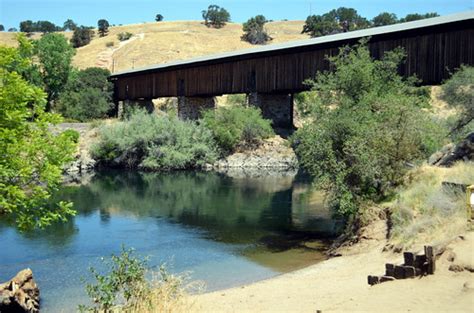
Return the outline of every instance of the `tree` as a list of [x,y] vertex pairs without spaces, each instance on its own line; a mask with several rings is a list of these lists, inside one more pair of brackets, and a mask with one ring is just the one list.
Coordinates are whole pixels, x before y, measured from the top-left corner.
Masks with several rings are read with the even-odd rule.
[[390,52],[386,52],[382,60],[372,60],[366,41],[353,48],[342,48],[338,56],[329,58],[333,71],[316,74],[316,80],[311,82],[312,90],[316,95],[306,106],[314,120],[298,130],[292,140],[301,164],[316,180],[320,187],[327,191],[330,204],[337,214],[351,219],[367,201],[379,201],[392,192],[394,187],[400,184],[408,168],[407,164],[424,158],[437,149],[443,135],[443,131],[422,108],[428,104],[428,97],[419,95],[414,86],[415,80],[411,78],[406,80],[399,76],[397,70],[404,56],[403,50],[397,49]]
[[9,27],[8,32],[17,32],[18,31],[17,28],[13,27],[11,28],[10,29]]
[[265,23],[267,23],[266,18],[262,15],[258,15],[251,18],[243,24],[243,29],[244,33],[241,38],[246,41],[252,44],[264,44],[268,41],[273,39],[269,36],[264,28]]
[[359,15],[355,9],[350,8],[340,7],[340,8],[333,10],[322,15],[313,15],[308,17],[303,28],[302,33],[308,33],[312,37],[323,36],[343,32],[366,28],[370,26],[369,21]]
[[216,5],[210,5],[207,10],[203,10],[202,12],[202,16],[205,22],[204,22],[206,26],[211,27],[218,28],[222,28],[226,23],[230,21],[230,15],[228,11]]
[[[38,227],[45,227],[57,221],[61,221],[74,214],[70,203],[60,202],[55,204],[51,203],[49,199],[53,191],[55,191],[61,182],[62,166],[71,159],[76,146],[66,134],[55,135],[48,129],[51,123],[55,124],[60,121],[60,116],[44,112],[46,94],[41,89],[28,83],[17,71],[23,72],[31,65],[31,61],[23,57],[17,48],[0,47],[0,80],[2,84],[0,91],[0,149],[2,157],[0,159],[0,214],[10,216],[15,220],[18,227],[23,230]],[[31,45],[23,48],[33,49]]]
[[163,15],[159,14],[157,14],[155,18],[156,23],[157,22],[159,22],[163,21],[164,18]]
[[28,20],[20,22],[20,32],[23,32],[27,34],[27,35],[30,34],[35,31],[35,27],[32,21],[31,20]]
[[108,21],[104,19],[100,19],[98,22],[98,32],[100,37],[103,37],[107,35],[108,33],[109,23]]
[[114,105],[112,101],[112,84],[107,80],[110,73],[107,69],[97,68],[87,68],[87,69],[72,73],[65,87],[58,100],[58,110],[63,116],[83,122],[89,120],[107,117]]
[[49,111],[54,101],[56,100],[66,84],[72,67],[71,64],[75,51],[63,35],[54,33],[46,34],[36,42],[36,55],[39,61],[41,74],[47,96],[47,103],[46,110]]
[[0,31],[4,31],[5,29],[4,25],[0,24]]
[[66,30],[74,31],[77,28],[77,24],[71,19],[66,20],[63,24],[63,29]]
[[73,47],[76,48],[84,46],[90,43],[94,35],[94,31],[90,27],[82,26],[81,26],[74,28],[73,35],[70,41]]
[[428,18],[438,17],[440,15],[435,12],[431,12],[433,13],[420,14],[416,13],[411,14],[407,14],[406,17],[400,19],[400,22],[407,22],[425,19]]
[[390,25],[394,24],[398,22],[397,16],[395,14],[386,12],[383,12],[373,18],[372,20],[373,26],[377,27],[381,26]]

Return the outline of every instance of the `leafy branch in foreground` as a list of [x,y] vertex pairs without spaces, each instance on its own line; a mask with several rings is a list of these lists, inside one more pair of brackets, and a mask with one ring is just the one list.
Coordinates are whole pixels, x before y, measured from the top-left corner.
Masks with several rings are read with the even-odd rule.
[[31,66],[30,60],[24,57],[25,49],[32,49],[31,43],[23,42],[21,49],[0,47],[0,215],[6,215],[14,218],[18,227],[23,230],[46,226],[75,214],[71,203],[61,202],[52,205],[48,199],[61,183],[62,167],[66,162],[70,161],[75,150],[75,144],[67,134],[53,134],[49,129],[49,125],[61,122],[60,115],[45,113],[46,95],[41,89],[30,84],[19,73],[28,73]]

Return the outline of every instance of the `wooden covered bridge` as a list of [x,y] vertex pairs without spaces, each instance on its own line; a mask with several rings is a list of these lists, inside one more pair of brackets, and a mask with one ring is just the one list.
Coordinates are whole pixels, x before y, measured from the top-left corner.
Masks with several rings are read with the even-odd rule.
[[407,55],[406,61],[399,70],[402,75],[416,75],[425,85],[438,84],[449,77],[449,73],[463,65],[474,65],[474,11],[452,15],[344,33],[305,40],[272,45],[191,59],[115,73],[109,78],[114,84],[114,101],[119,105],[145,104],[156,98],[165,97],[178,97],[178,113],[181,118],[198,118],[200,110],[215,107],[215,96],[244,93],[248,95],[249,103],[260,107],[264,116],[273,120],[274,126],[281,127],[292,126],[293,112],[293,94],[305,90],[304,80],[315,77],[317,72],[327,70],[329,66],[326,56],[336,55],[340,47],[355,44],[362,38],[369,37],[369,48],[373,58],[380,58],[384,53],[397,47],[403,47]]

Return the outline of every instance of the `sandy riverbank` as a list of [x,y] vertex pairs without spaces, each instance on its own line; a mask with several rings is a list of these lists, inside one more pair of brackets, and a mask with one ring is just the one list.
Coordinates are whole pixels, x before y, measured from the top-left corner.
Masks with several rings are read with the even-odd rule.
[[[246,286],[205,294],[195,297],[194,312],[318,312],[346,312],[350,311],[369,312],[474,312],[474,272],[474,233],[470,232],[453,241],[439,258],[435,275],[419,278],[394,281],[372,286],[367,285],[367,275],[384,273],[384,264],[388,262],[401,263],[403,255],[390,252],[381,252],[386,240],[373,238],[342,251],[342,255],[298,271]],[[470,270],[455,272],[448,270],[449,265],[457,264]]]

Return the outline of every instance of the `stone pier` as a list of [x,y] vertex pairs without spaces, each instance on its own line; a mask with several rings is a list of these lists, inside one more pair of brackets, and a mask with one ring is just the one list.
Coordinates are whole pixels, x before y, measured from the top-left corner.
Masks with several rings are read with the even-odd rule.
[[119,101],[117,107],[117,117],[121,118],[123,116],[124,112],[128,112],[132,108],[140,108],[144,109],[149,113],[155,112],[154,111],[154,105],[152,101],[153,100],[142,99],[138,99],[140,100],[129,100]]
[[202,115],[202,111],[210,109],[216,109],[216,97],[186,97],[182,96],[178,98],[178,117],[183,120],[195,120],[199,119]]
[[248,104],[260,108],[262,112],[262,116],[266,119],[270,119],[274,128],[293,128],[293,94],[275,94],[253,93],[248,94]]

